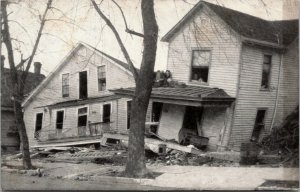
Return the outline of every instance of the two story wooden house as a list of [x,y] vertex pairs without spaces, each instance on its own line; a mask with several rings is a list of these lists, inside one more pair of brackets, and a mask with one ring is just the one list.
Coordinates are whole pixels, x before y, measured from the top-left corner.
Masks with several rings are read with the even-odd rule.
[[[275,126],[279,125],[284,119],[298,104],[298,79],[299,75],[298,54],[298,20],[269,21],[220,6],[202,1],[200,1],[162,38],[162,42],[167,42],[169,46],[167,68],[171,73],[173,81],[183,82],[187,86],[153,88],[151,99],[149,106],[148,121],[157,122],[158,126],[156,131],[160,136],[182,142],[181,137],[186,132],[209,138],[208,147],[212,150],[238,149],[243,142],[258,141]],[[133,88],[112,90],[118,95],[130,98],[133,94]]]
[[114,89],[124,87],[130,87],[134,86],[134,81],[131,70],[127,64],[108,55],[84,43],[78,43],[77,45],[47,77],[26,99],[23,103],[24,113],[24,118],[30,145],[31,147],[49,144],[53,145],[61,143],[73,145],[75,144],[96,143],[100,143],[100,138],[104,130],[117,129],[121,126],[126,125],[126,118],[121,115],[118,116],[119,110],[126,109],[127,101],[108,91],[110,89]]

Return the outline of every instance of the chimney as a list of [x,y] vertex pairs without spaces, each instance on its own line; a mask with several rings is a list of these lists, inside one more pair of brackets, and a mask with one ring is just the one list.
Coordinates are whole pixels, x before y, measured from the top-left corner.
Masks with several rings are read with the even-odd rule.
[[4,67],[4,64],[5,56],[1,55],[1,71]]
[[43,65],[39,62],[34,62],[34,73],[36,74],[40,74],[41,70],[41,65]]

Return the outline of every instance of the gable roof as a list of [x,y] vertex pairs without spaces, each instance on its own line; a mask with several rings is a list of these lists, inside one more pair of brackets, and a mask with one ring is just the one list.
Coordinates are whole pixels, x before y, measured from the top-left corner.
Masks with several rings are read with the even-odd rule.
[[[11,91],[13,87],[11,80],[10,73],[10,69],[6,68],[3,68],[1,71],[1,107],[10,108],[14,107],[13,106],[13,103],[11,99],[12,93]],[[42,74],[38,74],[30,72],[28,72],[28,73],[25,84],[24,91],[24,96],[28,95],[31,91],[39,85],[45,78],[46,77]],[[19,76],[22,72],[23,71],[18,71]]]
[[[208,7],[211,10],[221,18],[227,24],[235,31],[244,37],[257,40],[265,41],[271,43],[279,44],[288,45],[298,36],[298,20],[273,21],[269,21],[253,16],[240,12],[214,4],[209,3],[204,1],[200,1],[164,36],[162,37],[161,41],[168,42],[191,18],[204,6]],[[281,39],[278,41],[279,37]]]
[[129,65],[105,53],[85,43],[81,42],[79,42],[63,59],[60,63],[61,64],[57,65],[55,69],[51,72],[41,84],[32,91],[30,95],[26,98],[22,104],[23,107],[29,103],[33,98],[34,97],[48,84],[55,75],[58,72],[67,64],[70,59],[75,53],[77,51],[82,47],[85,47],[103,56],[114,64],[115,64],[118,66],[119,66],[127,71],[132,75],[132,71],[130,69]]

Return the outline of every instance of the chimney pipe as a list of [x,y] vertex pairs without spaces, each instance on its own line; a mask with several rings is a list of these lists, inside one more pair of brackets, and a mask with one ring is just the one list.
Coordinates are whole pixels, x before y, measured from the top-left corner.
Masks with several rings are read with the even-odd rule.
[[34,73],[36,74],[40,74],[41,70],[41,68],[42,64],[39,62],[34,62]]

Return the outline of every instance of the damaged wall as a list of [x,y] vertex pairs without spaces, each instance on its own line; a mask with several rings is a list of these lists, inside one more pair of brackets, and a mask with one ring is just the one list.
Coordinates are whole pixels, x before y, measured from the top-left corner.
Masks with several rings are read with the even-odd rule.
[[182,127],[184,116],[185,110],[185,106],[168,104],[164,104],[163,107],[158,131],[158,135],[167,139],[175,139],[177,142],[178,140],[179,132]]

